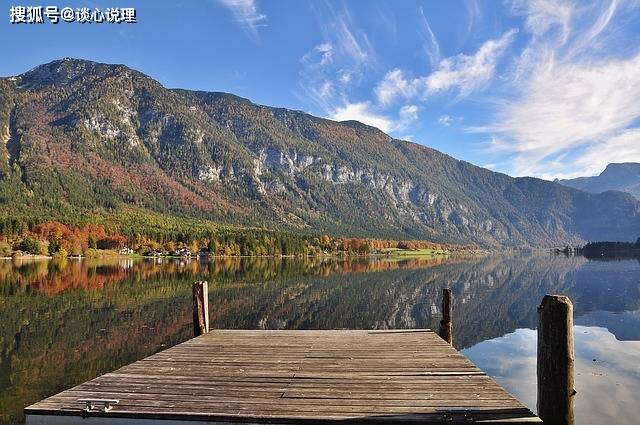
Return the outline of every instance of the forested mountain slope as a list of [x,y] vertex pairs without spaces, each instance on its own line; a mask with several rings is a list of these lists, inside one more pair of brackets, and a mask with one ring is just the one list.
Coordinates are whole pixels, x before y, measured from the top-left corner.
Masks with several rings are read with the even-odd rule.
[[617,192],[591,194],[539,179],[510,177],[460,161],[422,145],[399,140],[358,122],[334,122],[297,111],[261,106],[229,94],[166,89],[158,82],[125,66],[100,64],[83,60],[63,59],[38,67],[20,76],[0,79],[0,205],[5,214],[62,216],[135,208],[179,216],[200,217],[228,223],[288,228],[306,232],[361,236],[400,237],[490,245],[553,245],[593,240],[635,240],[640,233],[640,203],[630,195]]

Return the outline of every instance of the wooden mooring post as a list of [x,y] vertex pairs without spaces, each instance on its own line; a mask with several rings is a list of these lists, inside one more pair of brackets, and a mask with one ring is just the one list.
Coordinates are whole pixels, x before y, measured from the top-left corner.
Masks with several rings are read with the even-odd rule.
[[193,283],[193,315],[194,337],[196,337],[209,332],[208,294],[208,285],[207,281],[198,281]]
[[452,345],[452,294],[450,289],[444,287],[443,291],[442,312],[442,320],[440,321],[440,325],[439,334],[441,338],[451,345]]
[[576,392],[574,385],[574,373],[575,361],[573,327],[573,306],[571,301],[568,297],[561,295],[545,295],[538,309],[537,364],[537,403],[538,415],[547,425],[574,425],[574,401]]

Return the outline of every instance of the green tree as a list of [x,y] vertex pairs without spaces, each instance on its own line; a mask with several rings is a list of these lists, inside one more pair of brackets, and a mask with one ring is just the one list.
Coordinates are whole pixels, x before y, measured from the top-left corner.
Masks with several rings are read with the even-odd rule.
[[11,255],[12,251],[11,246],[6,242],[0,242],[0,256],[3,257],[7,257]]
[[53,255],[61,250],[61,242],[56,238],[51,237],[48,242],[48,251],[50,255]]
[[20,241],[17,246],[17,249],[34,255],[41,254],[42,250],[40,242],[38,240],[31,237],[27,237]]

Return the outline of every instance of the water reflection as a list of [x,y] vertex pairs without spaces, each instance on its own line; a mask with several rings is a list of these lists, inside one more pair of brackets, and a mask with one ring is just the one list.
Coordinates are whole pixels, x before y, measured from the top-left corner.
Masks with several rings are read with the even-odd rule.
[[195,259],[169,259],[165,258],[147,259],[115,258],[97,259],[65,259],[53,261],[24,259],[4,260],[0,261],[0,283],[18,285],[29,291],[52,295],[68,289],[77,288],[92,290],[102,288],[106,284],[132,278],[141,281],[146,281],[156,277],[168,276],[209,278],[215,281],[224,281],[238,277],[250,281],[264,281],[291,276],[317,275],[325,277],[330,275],[357,272],[409,269],[439,265],[445,262],[450,263],[456,261],[442,257],[405,259],[380,258],[376,259],[358,258],[341,259],[329,258],[313,258],[301,259],[265,257],[261,258],[232,257],[216,259],[212,261]]
[[[566,293],[575,303],[576,324],[606,327],[620,340],[640,340],[639,314],[640,308],[640,266],[637,261],[593,262],[580,257],[531,256],[527,257],[495,257],[475,259],[413,259],[398,261],[387,259],[316,259],[230,258],[207,262],[195,260],[133,260],[129,259],[20,262],[0,261],[0,423],[21,423],[21,408],[25,405],[187,339],[191,334],[191,283],[195,280],[208,280],[210,284],[210,318],[212,327],[256,329],[279,328],[436,328],[440,319],[441,288],[451,286],[454,296],[454,343],[462,349],[526,328],[535,328],[537,306],[545,293]],[[491,362],[495,367],[507,367],[510,353]]]
[[[637,404],[640,387],[640,341],[621,341],[603,327],[594,327],[574,326],[576,358],[576,397],[575,404],[576,424],[586,425],[615,424],[637,424],[640,408]],[[514,332],[502,337],[482,342],[471,348],[463,351],[466,356],[531,409],[535,412],[536,404],[536,331],[529,329],[519,329]]]

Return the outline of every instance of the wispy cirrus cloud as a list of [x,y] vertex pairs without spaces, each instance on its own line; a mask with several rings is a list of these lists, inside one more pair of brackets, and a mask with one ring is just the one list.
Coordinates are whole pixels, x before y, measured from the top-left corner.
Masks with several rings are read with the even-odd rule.
[[551,33],[557,37],[561,44],[565,43],[569,36],[572,17],[572,6],[561,0],[514,0],[510,2],[511,12],[515,15],[523,16],[525,19],[525,27],[534,37],[547,36]]
[[489,150],[512,156],[512,173],[519,175],[533,175],[549,178],[597,174],[611,161],[640,161],[639,135],[640,99],[640,48],[630,54],[628,49],[616,50],[615,46],[623,45],[613,24],[622,6],[629,13],[635,13],[631,5],[613,1],[594,5],[575,4],[571,2],[539,1],[527,3],[515,2],[515,13],[524,13],[531,40],[514,63],[512,78],[517,82],[515,96],[504,98],[495,114],[494,121],[487,126],[469,130],[490,133],[493,141],[488,144]]
[[577,161],[577,168],[591,170],[590,173],[594,174],[601,171],[610,163],[615,163],[626,162],[640,159],[640,128],[631,128],[633,129],[624,130],[602,141],[588,146],[579,157]]
[[[422,37],[424,41],[424,52],[433,70],[429,75],[412,78],[403,69],[392,69],[375,85],[373,92],[375,101],[355,102],[344,101],[344,104],[334,109],[329,116],[335,119],[356,119],[376,126],[385,131],[405,131],[418,117],[419,108],[413,101],[424,101],[435,94],[454,90],[457,96],[462,97],[482,88],[494,77],[498,61],[517,31],[512,29],[497,39],[491,39],[482,44],[476,52],[470,55],[462,54],[442,59],[439,45],[422,8],[418,10]],[[440,124],[446,126],[451,125],[452,119],[441,120]],[[392,113],[388,111],[393,108],[398,108],[398,104],[402,105]]]
[[235,20],[241,25],[243,30],[248,36],[254,40],[258,38],[258,28],[263,27],[267,25],[267,16],[260,11],[257,0],[218,0],[219,3],[230,10]]
[[447,127],[451,125],[453,122],[453,118],[446,114],[442,115],[438,118],[438,123],[443,126]]
[[375,63],[376,55],[366,33],[356,25],[346,4],[342,9],[337,10],[328,4],[317,4],[314,9],[319,25],[323,41],[304,54],[300,61],[301,67],[297,93],[299,98],[309,101],[324,111],[331,111],[344,104],[349,94],[351,87],[358,84],[363,74]]
[[440,48],[437,40],[433,32],[422,7],[418,9],[422,33],[422,38],[424,39],[423,48],[426,55],[432,68],[436,67],[440,60]]
[[376,60],[376,55],[372,45],[366,32],[364,31],[355,23],[350,11],[346,5],[338,10],[334,9],[331,5],[325,3],[325,7],[317,6],[315,11],[324,43],[332,46],[335,54],[337,66],[350,69],[354,72],[361,72],[372,65]]
[[[508,30],[500,38],[487,40],[472,54],[460,54],[442,59],[438,43],[423,10],[418,10],[425,55],[432,66],[433,73],[413,78],[401,69],[392,69],[374,86],[372,99],[356,101],[351,100],[351,89],[358,85],[364,73],[373,69],[376,62],[375,52],[365,33],[355,26],[347,8],[337,12],[329,6],[322,11],[324,19],[320,19],[323,41],[302,56],[299,86],[300,97],[323,109],[329,118],[340,120],[357,120],[377,127],[385,131],[404,131],[418,119],[419,108],[415,101],[423,102],[435,94],[451,91],[458,97],[462,97],[482,88],[494,77],[499,59],[512,40],[517,30]],[[326,19],[328,13],[332,19]]]
[[607,61],[598,63],[558,64],[552,61],[541,66],[530,81],[522,97],[506,105],[500,113],[499,121],[491,127],[495,131],[511,135],[516,141],[513,145],[513,149],[519,152],[530,152],[544,155],[553,154],[572,147],[607,137],[632,124],[640,115],[640,55],[626,60]]
[[399,100],[404,99],[420,98],[425,101],[431,95],[452,90],[456,90],[458,96],[463,97],[484,87],[495,75],[498,61],[513,38],[517,31],[509,30],[499,38],[486,41],[473,55],[460,54],[440,60],[435,71],[428,75],[414,78],[408,78],[404,70],[394,69],[388,72],[375,88],[374,92],[379,102],[384,105],[389,105]]
[[424,80],[427,91],[431,93],[457,89],[461,96],[465,96],[481,88],[489,82],[495,74],[498,60],[512,41],[518,30],[513,29],[508,31],[499,38],[486,41],[475,54],[471,55],[460,54],[449,58],[443,59],[440,63],[438,69]]
[[299,87],[305,99],[324,109],[330,105],[340,89],[339,84],[344,84],[338,77],[338,72],[334,68],[334,49],[331,43],[326,42],[317,45],[303,55],[300,61],[302,68],[300,72],[300,78]]
[[[316,5],[316,11],[323,41],[304,54],[300,61],[302,65],[298,87],[298,97],[311,102],[323,111],[326,117],[339,121],[355,120],[374,126],[386,132],[401,131],[417,119],[418,107],[414,105],[405,105],[392,112],[379,103],[368,100],[352,101],[353,90],[360,85],[365,74],[372,71],[377,63],[377,55],[366,33],[356,23],[346,5],[339,9],[335,9],[328,3]],[[388,21],[384,25],[391,25]]]
[[[468,0],[467,5],[468,24],[456,36],[464,51],[445,55],[452,43],[440,44],[437,36],[441,26],[433,26],[423,8],[418,8],[412,23],[413,48],[420,52],[419,66],[384,64],[385,52],[380,49],[377,55],[371,40],[355,20],[366,23],[366,17],[352,15],[344,2],[338,9],[328,3],[314,4],[322,37],[302,58],[299,86],[300,97],[320,108],[327,117],[342,120],[355,119],[398,134],[420,131],[417,114],[431,115],[426,123],[456,128],[451,117],[433,108],[442,108],[458,117],[454,123],[475,123],[467,131],[481,135],[483,161],[511,174],[546,177],[569,177],[600,172],[610,161],[639,161],[640,106],[640,35],[634,25],[640,16],[639,0],[598,0],[588,3],[577,0],[504,0],[502,13],[510,14],[505,25],[494,18],[485,32],[480,25],[488,23],[489,17],[482,2]],[[394,29],[393,42],[398,45],[409,24],[396,28],[394,19],[381,19],[379,9],[375,25]],[[492,35],[477,42],[482,33]],[[507,28],[496,34],[496,28]]]

